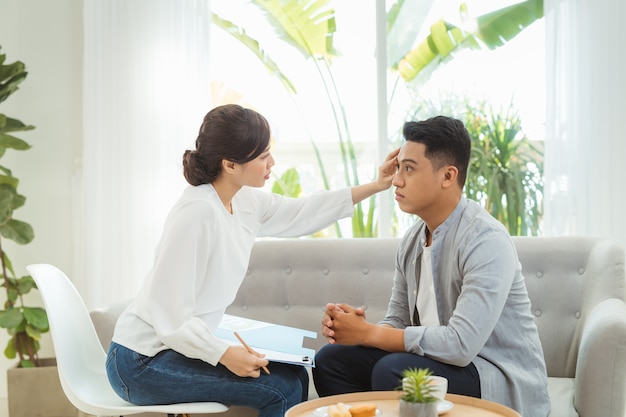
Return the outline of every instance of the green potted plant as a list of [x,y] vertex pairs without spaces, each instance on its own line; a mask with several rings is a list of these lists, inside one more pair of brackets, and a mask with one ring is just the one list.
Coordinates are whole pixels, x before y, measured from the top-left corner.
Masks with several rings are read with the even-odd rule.
[[[456,52],[463,50],[494,49],[503,46],[533,23],[543,17],[543,0],[528,0],[501,8],[475,18],[476,31],[468,32],[449,22],[439,19],[431,25],[428,36],[417,43],[417,36],[423,32],[418,22],[423,7],[422,2],[395,2],[387,12],[388,42],[387,49],[389,69],[413,88],[421,86],[435,70],[454,58]],[[342,98],[332,71],[332,63],[339,55],[334,45],[334,37],[338,27],[333,2],[329,0],[273,2],[254,0],[249,3],[263,12],[277,37],[300,53],[314,65],[324,87],[337,131],[345,185],[359,185],[359,179],[357,153]],[[296,87],[279,65],[262,46],[261,41],[251,37],[246,28],[212,13],[212,22],[247,47],[281,83],[290,94],[297,95]],[[376,212],[376,198],[371,196],[366,203],[357,203],[352,221],[352,237],[377,237]],[[314,139],[309,137],[324,185],[329,189],[329,183],[324,162]],[[467,4],[462,4],[459,9],[461,19],[473,18],[468,12]],[[401,16],[414,16],[412,25],[405,25],[407,20]],[[337,237],[342,237],[342,232],[336,222],[335,229]],[[299,181],[298,177],[291,176],[291,181]],[[414,45],[419,45],[409,50]]]
[[424,119],[434,114],[448,114],[464,121],[472,143],[472,148],[464,191],[466,196],[482,205],[489,213],[503,224],[512,236],[533,236],[538,235],[543,215],[543,149],[539,142],[532,142],[523,131],[521,118],[512,101],[508,107],[501,108],[495,107],[483,99],[477,100],[457,95],[453,92],[447,92],[437,98],[429,100],[416,100],[413,109],[409,115],[411,119]]
[[537,235],[539,230],[543,212],[542,208],[543,190],[543,164],[542,151],[530,141],[523,131],[521,119],[511,103],[508,108],[498,110],[483,102],[476,105],[468,105],[465,117],[465,123],[472,141],[472,151],[465,190],[467,196],[483,205],[485,209],[506,226],[512,236]]
[[[5,328],[11,337],[4,351],[5,356],[10,359],[19,358],[19,367],[34,367],[39,365],[38,352],[40,348],[41,335],[49,330],[47,315],[43,308],[24,305],[24,296],[37,286],[29,275],[17,276],[8,255],[5,251],[3,243],[8,239],[20,244],[28,244],[34,239],[33,228],[27,223],[13,218],[14,211],[24,205],[26,198],[17,191],[19,181],[6,166],[0,164],[0,272],[6,295],[4,309],[0,311],[0,327]],[[35,128],[0,112],[0,158],[5,155],[7,149],[27,150],[31,147],[27,142],[12,135],[13,132],[30,130]],[[6,55],[0,53],[0,104],[17,91],[19,85],[26,77],[25,65],[18,61],[5,65]]]
[[399,417],[436,417],[438,414],[438,399],[435,395],[436,387],[431,383],[432,373],[429,369],[418,369],[410,368],[403,371],[402,386],[403,395],[399,402]]
[[[50,330],[46,310],[38,306],[26,305],[25,296],[37,287],[31,276],[17,274],[5,249],[8,240],[24,245],[30,243],[34,237],[33,228],[27,223],[14,218],[14,211],[23,206],[26,198],[17,191],[19,181],[4,164],[0,162],[0,285],[4,288],[6,296],[0,315],[0,327],[5,328],[10,336],[4,351],[5,356],[10,359],[18,359],[17,365],[7,370],[8,411],[11,417],[31,417],[37,415],[76,415],[77,411],[65,396],[62,390],[54,358],[39,358],[41,336]],[[14,132],[31,130],[35,128],[0,112],[0,159],[4,156],[7,149],[24,151],[32,148],[27,142],[14,136]],[[0,53],[0,104],[17,91],[20,84],[28,76],[23,62],[6,63],[6,55]]]

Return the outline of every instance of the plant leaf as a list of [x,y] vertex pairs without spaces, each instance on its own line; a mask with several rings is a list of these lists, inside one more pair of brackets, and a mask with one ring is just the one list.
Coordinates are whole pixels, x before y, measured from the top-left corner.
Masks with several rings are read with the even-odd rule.
[[[401,59],[397,66],[400,75],[407,83],[413,80],[423,73],[419,80],[424,81],[434,69],[452,57],[453,52],[463,49],[479,49],[483,47],[494,49],[504,44],[519,34],[523,29],[544,16],[543,9],[543,0],[529,0],[477,17],[476,22],[477,28],[474,33],[467,32],[449,23],[440,20],[432,26],[429,36],[410,51]],[[462,7],[461,16],[465,14],[466,7]]]
[[20,362],[20,367],[23,368],[34,368],[35,366],[35,365],[33,361],[28,359],[25,359]]
[[289,168],[282,176],[275,181],[272,188],[272,192],[278,194],[286,196],[295,198],[299,197],[302,191],[299,174],[296,168]]
[[250,37],[244,29],[225,19],[213,13],[212,18],[213,23],[238,40],[255,55],[256,55],[265,66],[270,73],[277,77],[287,90],[295,94],[296,90],[293,84],[285,74],[280,69],[274,61],[260,45],[258,41]]
[[[6,132],[4,133],[19,131],[25,131],[34,129],[34,126],[25,124],[18,119],[10,118],[3,114],[0,114],[0,132]],[[18,141],[22,143],[13,144],[9,143],[14,149],[23,150],[31,148],[27,143],[20,139],[10,137],[12,141]],[[3,142],[2,145],[7,146]]]
[[10,308],[12,309],[4,310],[0,311],[0,327],[9,329],[14,328],[20,326],[24,319],[22,312],[19,308]]
[[543,4],[543,0],[531,0],[515,4],[478,17],[477,19],[478,29],[476,35],[489,49],[494,49],[503,45],[515,37],[525,28],[544,16]]
[[408,82],[414,79],[423,71],[429,69],[428,73],[432,72],[435,68],[447,58],[449,58],[454,51],[462,45],[471,49],[478,49],[479,47],[474,38],[469,34],[465,33],[459,28],[440,19],[431,26],[429,36],[415,48],[403,57],[398,65],[398,72],[405,81]]
[[25,66],[21,61],[17,61],[7,65],[4,65],[6,54],[0,54],[0,103],[5,100],[18,89],[19,84],[26,78],[27,74],[25,70]]
[[12,337],[7,343],[7,344],[4,351],[4,355],[9,359],[15,359],[17,355],[17,352],[15,346],[14,340]]
[[277,33],[279,37],[295,47],[306,58],[312,57],[330,59],[335,55],[333,44],[333,37],[336,30],[335,13],[330,0],[294,0],[290,1],[280,0],[252,0],[267,16],[268,20]]
[[387,57],[390,68],[397,69],[397,64],[402,58],[413,46],[414,42],[417,37],[427,15],[435,0],[399,0],[393,4],[387,13]]
[[6,199],[10,197],[11,203],[11,207],[14,208],[13,203],[14,198],[17,193],[16,192],[19,183],[18,179],[10,175],[0,175],[0,193],[6,194],[1,198]]
[[[18,279],[14,279],[15,284],[17,288],[17,291],[22,295],[28,294],[32,289],[37,288],[35,282],[31,276],[27,275]],[[25,314],[26,316],[26,311]]]
[[14,219],[10,219],[9,221],[1,225],[0,226],[0,235],[6,238],[14,241],[19,244],[27,244],[31,242],[34,238],[34,232],[32,227],[30,224]]
[[37,330],[39,332],[44,332],[48,331],[49,327],[49,323],[47,315],[45,309],[38,307],[28,307],[24,306],[23,309],[24,317],[30,326]]

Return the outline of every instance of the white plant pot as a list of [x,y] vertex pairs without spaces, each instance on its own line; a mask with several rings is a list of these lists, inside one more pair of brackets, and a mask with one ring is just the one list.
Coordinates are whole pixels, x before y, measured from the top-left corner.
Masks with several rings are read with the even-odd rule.
[[437,417],[438,415],[437,402],[423,403],[416,403],[399,400],[399,417]]

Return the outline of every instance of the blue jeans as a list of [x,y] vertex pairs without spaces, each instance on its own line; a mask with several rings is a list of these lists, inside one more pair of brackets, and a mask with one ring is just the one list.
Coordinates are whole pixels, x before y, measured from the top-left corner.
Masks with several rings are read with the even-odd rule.
[[320,397],[353,392],[370,391],[393,391],[401,386],[402,370],[409,368],[428,368],[436,375],[446,377],[448,381],[448,393],[465,395],[480,398],[481,394],[479,375],[476,368],[473,364],[463,367],[445,364],[429,358],[406,352],[392,353],[378,349],[365,347],[335,344],[327,344],[316,355],[316,366],[313,370],[313,377],[316,390]]
[[109,348],[106,366],[109,380],[113,388],[122,399],[139,405],[213,401],[229,405],[236,405],[249,407],[259,410],[259,417],[282,417],[289,408],[308,399],[308,375],[304,367],[272,362],[268,365],[270,371],[269,375],[262,372],[260,378],[238,377],[221,364],[214,366],[198,359],[191,359],[172,350],[165,350],[152,357],[142,355],[113,342]]

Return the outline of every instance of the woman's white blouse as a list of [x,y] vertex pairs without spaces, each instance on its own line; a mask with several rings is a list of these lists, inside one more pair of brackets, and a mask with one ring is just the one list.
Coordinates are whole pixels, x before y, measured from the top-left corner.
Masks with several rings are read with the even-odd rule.
[[233,215],[225,209],[212,185],[189,186],[167,216],[161,238],[157,246],[153,266],[137,296],[120,317],[116,325],[113,341],[146,356],[153,356],[164,349],[173,349],[190,358],[197,358],[215,365],[229,346],[228,342],[218,338],[213,333],[221,320],[225,310],[233,301],[247,270],[252,247],[256,236],[292,237],[310,234],[324,228],[341,218],[351,216],[353,212],[351,189],[318,192],[306,198],[293,199],[247,187],[241,188],[232,201]]

